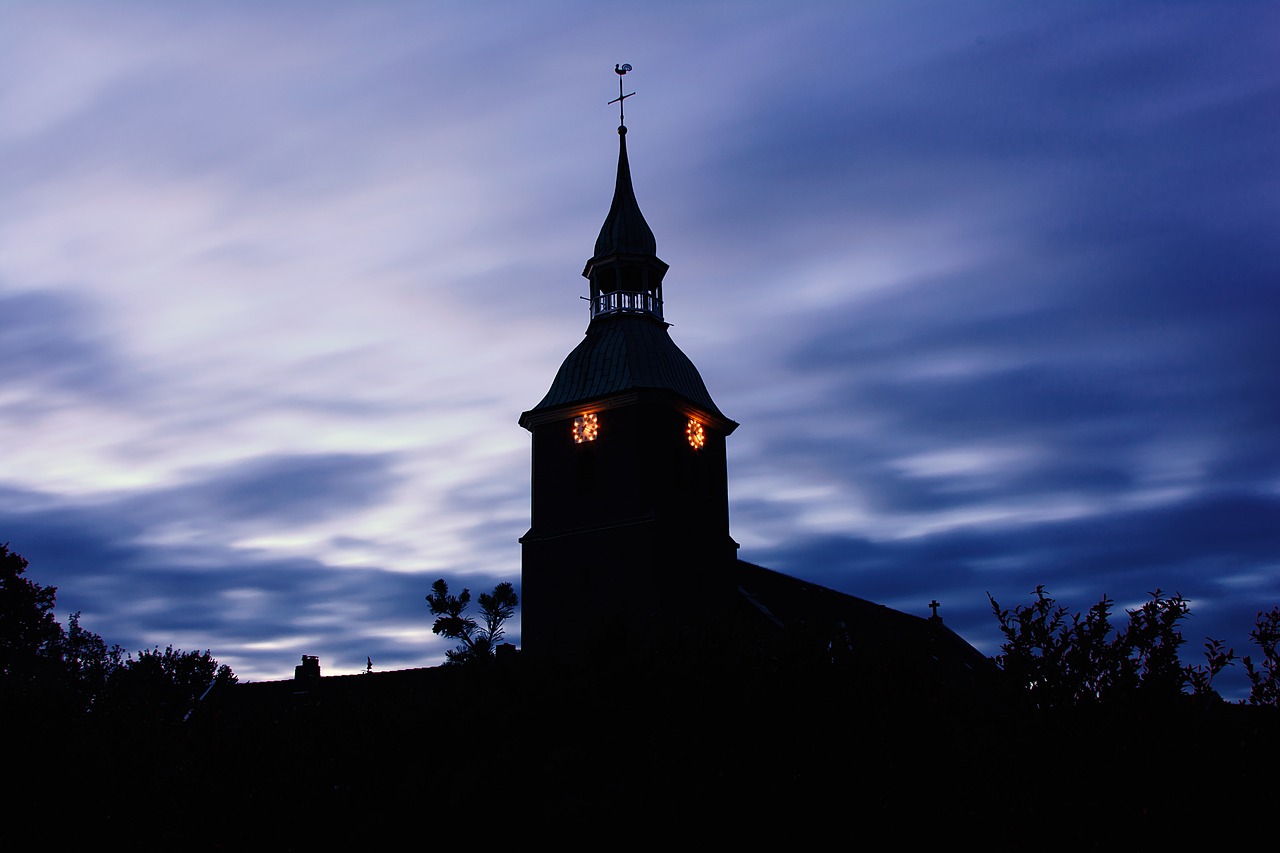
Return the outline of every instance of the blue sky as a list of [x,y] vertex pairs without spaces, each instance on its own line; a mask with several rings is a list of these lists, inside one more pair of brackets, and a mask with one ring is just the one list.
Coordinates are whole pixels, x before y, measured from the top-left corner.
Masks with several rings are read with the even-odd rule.
[[[0,537],[32,562],[31,577],[59,587],[59,610],[126,648],[207,648],[249,680],[288,676],[302,654],[318,654],[327,674],[434,664],[444,657],[423,598],[437,576],[476,590],[519,577],[519,543],[529,519],[529,436],[515,421],[539,400],[587,324],[582,268],[609,205],[617,150],[614,63],[629,62],[628,141],[637,195],[670,270],[664,287],[672,337],[698,366],[720,409],[742,424],[729,443],[731,529],[745,559],[923,616],[935,597],[946,622],[989,654],[999,641],[986,593],[1007,606],[1028,600],[1037,583],[1077,610],[1106,595],[1131,608],[1157,587],[1191,599],[1186,660],[1212,635],[1246,653],[1254,615],[1280,603],[1280,66],[1274,58],[1280,11],[1272,2],[894,3],[5,2],[0,13]],[[1240,666],[1218,685],[1243,696]]]

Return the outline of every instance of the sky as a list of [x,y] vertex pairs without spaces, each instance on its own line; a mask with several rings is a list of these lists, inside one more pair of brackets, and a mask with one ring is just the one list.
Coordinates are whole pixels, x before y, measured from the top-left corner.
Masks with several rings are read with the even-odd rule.
[[[1077,612],[1108,596],[1120,617],[1157,589],[1189,599],[1184,662],[1197,662],[1206,636],[1248,653],[1255,615],[1280,604],[1280,13],[1272,2],[412,2],[7,2],[0,3],[0,541],[30,560],[29,578],[58,588],[58,611],[124,648],[208,649],[247,681],[289,677],[303,654],[319,655],[325,675],[437,665],[452,642],[433,635],[425,596],[437,577],[476,593],[520,576],[520,538],[529,526],[530,438],[516,420],[539,401],[588,324],[582,269],[610,204],[617,158],[617,63],[626,63],[628,147],[637,197],[668,265],[664,307],[672,338],[696,364],[720,410],[741,424],[728,443],[730,529],[745,560],[925,617],[934,598],[945,623],[989,655],[1000,641],[988,594],[1006,607],[1029,602],[1037,585]],[[1239,663],[1214,683],[1231,699],[1248,695]]]

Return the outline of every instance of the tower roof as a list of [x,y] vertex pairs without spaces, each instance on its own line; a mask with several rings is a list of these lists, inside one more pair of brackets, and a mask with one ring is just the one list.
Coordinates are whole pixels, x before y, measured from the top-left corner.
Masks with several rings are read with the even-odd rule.
[[638,205],[633,188],[627,153],[626,138],[626,125],[618,127],[620,146],[615,191],[610,209],[595,244],[593,261],[613,255],[624,254],[656,256],[656,240]]
[[563,362],[548,392],[532,411],[555,408],[563,405],[584,403],[618,393],[640,390],[664,390],[673,392],[711,415],[729,421],[716,406],[695,366],[670,338],[664,323],[645,316],[623,315],[596,319],[590,325],[583,340]]
[[[591,281],[591,320],[584,339],[565,359],[544,399],[521,417],[522,425],[529,426],[531,415],[564,406],[584,404],[619,394],[656,391],[673,393],[708,416],[719,419],[729,432],[738,425],[723,415],[715,404],[693,362],[672,342],[662,317],[662,280],[668,266],[656,257],[656,240],[636,201],[628,159],[625,123],[619,124],[619,156],[613,200],[583,275]],[[629,65],[616,68],[620,77],[631,69]],[[625,99],[620,85],[618,104]]]

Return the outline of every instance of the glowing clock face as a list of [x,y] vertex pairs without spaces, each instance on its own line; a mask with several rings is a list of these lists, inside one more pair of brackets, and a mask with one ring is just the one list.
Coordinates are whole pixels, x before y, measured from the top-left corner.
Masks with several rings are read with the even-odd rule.
[[691,447],[696,450],[701,448],[705,445],[706,439],[704,428],[697,420],[689,419],[686,429],[687,439]]
[[573,441],[577,444],[594,441],[598,437],[599,427],[597,417],[594,413],[586,413],[575,418],[573,422],[572,433]]

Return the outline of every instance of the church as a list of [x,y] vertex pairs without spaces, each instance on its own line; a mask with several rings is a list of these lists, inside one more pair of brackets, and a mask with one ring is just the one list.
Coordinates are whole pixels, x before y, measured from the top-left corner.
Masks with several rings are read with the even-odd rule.
[[[820,633],[832,654],[859,652],[881,661],[891,659],[915,669],[927,662],[959,672],[984,670],[990,663],[937,617],[919,618],[743,562],[730,533],[726,444],[738,424],[720,410],[694,364],[672,340],[665,317],[664,284],[669,267],[658,257],[656,239],[637,202],[628,155],[625,116],[620,108],[618,164],[613,199],[583,272],[591,317],[583,339],[565,358],[544,397],[518,420],[532,435],[531,526],[522,539],[521,654],[542,660],[578,661],[592,656],[642,658],[668,638],[708,625],[755,625],[762,631]],[[626,98],[620,83],[630,66],[618,66],[620,107]]]
[[[639,834],[759,842],[767,831],[788,839],[846,837],[857,826],[869,832],[918,831],[947,842],[1020,850],[1028,837],[1098,845],[1098,808],[1113,810],[1148,847],[1154,830],[1182,832],[1188,799],[1168,796],[1170,781],[1184,778],[1190,754],[1202,779],[1232,778],[1275,739],[1223,738],[1216,715],[1087,715],[1064,727],[1062,716],[1021,715],[994,663],[943,624],[933,600],[929,617],[909,614],[746,562],[730,534],[726,443],[738,425],[716,404],[696,368],[670,337],[664,291],[668,271],[633,191],[625,122],[621,122],[614,197],[585,269],[590,315],[584,338],[569,352],[540,401],[518,417],[532,442],[531,521],[523,548],[520,648],[500,646],[490,665],[459,665],[322,677],[318,658],[305,655],[292,680],[233,685],[198,704],[153,754],[129,762],[137,779],[182,779],[171,832],[190,847],[189,790],[247,816],[255,845],[292,849],[444,838],[479,826],[496,838],[610,839]],[[1248,808],[1261,809],[1270,790],[1258,786]]]
[[[744,830],[769,820],[791,829],[795,820],[916,819],[923,766],[933,780],[977,766],[968,760],[1001,728],[996,665],[932,615],[914,616],[742,560],[730,530],[726,445],[738,425],[716,403],[695,366],[670,337],[665,298],[668,268],[636,199],[622,120],[613,199],[584,270],[590,315],[584,337],[568,353],[543,396],[517,422],[531,434],[531,520],[522,544],[519,647],[499,645],[490,665],[450,665],[322,677],[320,659],[306,654],[290,680],[233,685],[187,715],[209,743],[205,771],[215,789],[234,792],[242,807],[277,826],[282,846],[332,842],[332,829],[311,817],[377,802],[383,814],[418,815],[425,806],[453,820],[508,821],[521,830],[680,828],[692,822]],[[931,813],[969,818],[976,805],[952,792],[928,801]],[[352,828],[361,841],[391,825]],[[484,784],[460,770],[484,767]]]
[[[731,659],[746,674],[762,659],[838,663],[871,692],[896,693],[895,683],[970,694],[984,691],[995,664],[943,624],[933,600],[928,618],[906,613],[746,562],[730,533],[726,445],[738,424],[720,410],[695,366],[670,337],[664,294],[668,265],[658,257],[656,239],[637,202],[628,155],[626,117],[620,107],[617,169],[612,201],[584,270],[590,319],[583,339],[567,355],[539,403],[520,415],[518,423],[532,435],[531,525],[522,538],[518,650],[508,643],[496,649],[503,662],[518,658],[529,666],[650,670],[696,648],[717,671]],[[442,667],[322,678],[318,658],[305,654],[293,680],[239,686],[239,695],[291,690],[297,696],[398,693]],[[622,77],[631,67],[619,65],[619,104],[623,104]]]

